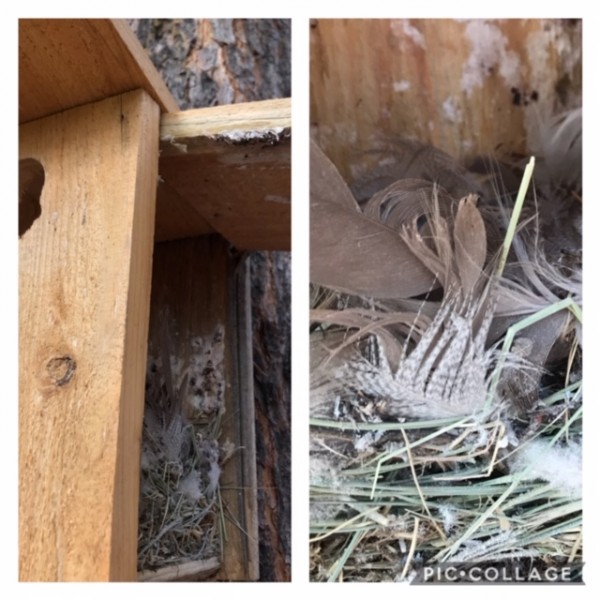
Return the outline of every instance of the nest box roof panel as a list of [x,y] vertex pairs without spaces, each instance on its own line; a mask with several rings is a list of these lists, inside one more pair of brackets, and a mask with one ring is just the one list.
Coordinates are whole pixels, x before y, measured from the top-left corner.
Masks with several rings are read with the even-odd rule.
[[163,112],[174,112],[179,109],[176,102],[127,23],[120,20],[98,19],[21,19],[19,23],[19,122],[23,123],[40,118],[77,106],[140,88],[146,90],[160,106]]
[[24,123],[137,89],[143,89],[154,98],[162,110],[159,179],[157,194],[155,239],[159,242],[218,232],[239,249],[288,250],[291,242],[291,165],[291,99],[260,101],[179,112],[176,102],[127,23],[121,20],[95,19],[24,19],[19,21],[19,122]]

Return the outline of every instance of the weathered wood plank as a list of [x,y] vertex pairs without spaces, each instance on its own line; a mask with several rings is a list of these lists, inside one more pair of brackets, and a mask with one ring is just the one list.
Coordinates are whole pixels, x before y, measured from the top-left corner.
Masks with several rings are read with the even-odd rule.
[[249,297],[243,281],[239,283],[235,257],[231,256],[227,242],[220,235],[210,235],[189,239],[159,243],[155,246],[150,327],[149,351],[152,356],[161,356],[164,324],[167,320],[173,362],[181,364],[185,370],[193,362],[199,362],[194,353],[198,339],[213,339],[217,330],[224,332],[224,399],[225,411],[221,419],[220,443],[229,442],[235,449],[233,454],[221,467],[221,498],[224,514],[225,537],[221,569],[213,577],[222,580],[256,580],[258,576],[258,530],[256,522],[256,462],[254,432],[254,406],[252,368],[252,350],[249,326]]
[[[159,186],[158,199],[160,218],[157,222],[157,240],[186,238],[195,226],[198,234],[206,233],[207,228],[218,232],[239,249],[289,250],[291,245],[291,145],[290,141],[291,104],[289,99],[247,103],[186,111],[180,113],[164,115],[161,122],[161,155],[159,171],[164,184]],[[179,197],[172,195],[171,190],[176,191]]]
[[357,177],[366,164],[374,168],[383,155],[373,151],[396,137],[413,138],[433,145],[462,160],[496,151],[526,153],[533,151],[527,142],[534,138],[539,119],[580,105],[582,72],[581,23],[573,19],[366,19],[324,19],[313,21],[311,29],[310,103],[312,133],[322,149],[349,181]]
[[157,173],[159,108],[144,91],[136,91],[20,126],[20,159],[36,158],[45,168],[45,181],[41,197],[41,214],[20,239],[19,380],[19,575],[21,580],[70,581],[136,580],[136,548],[138,513],[140,436],[142,423]]
[[137,89],[144,89],[159,105],[163,112],[177,112],[178,105],[128,24],[122,20],[100,19],[21,19],[19,23],[19,122],[23,123],[50,115],[71,108]]
[[139,582],[163,582],[186,581],[198,581],[203,580],[214,574],[220,568],[220,561],[216,558],[194,561],[180,565],[169,566],[153,571],[144,571],[139,574]]
[[291,127],[291,102],[290,98],[286,98],[226,105],[195,109],[174,113],[164,114],[161,120],[161,140],[172,140],[184,143],[186,139],[218,137],[226,135],[242,137],[250,132],[264,130],[273,131],[279,129],[287,129]]
[[232,393],[226,408],[229,417],[224,421],[222,437],[232,441],[242,450],[224,465],[222,477],[222,499],[231,517],[225,521],[225,534],[228,541],[219,579],[226,580],[255,581],[259,579],[259,546],[255,417],[251,306],[249,265],[245,259],[240,262],[230,259],[228,273],[228,323],[230,327],[228,337],[232,345]]

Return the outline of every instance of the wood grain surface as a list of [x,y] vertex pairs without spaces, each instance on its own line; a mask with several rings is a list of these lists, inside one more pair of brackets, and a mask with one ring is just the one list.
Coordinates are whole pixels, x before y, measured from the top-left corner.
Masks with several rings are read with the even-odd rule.
[[140,437],[142,423],[158,156],[159,107],[144,91],[137,91],[71,110],[20,127],[20,159],[36,159],[44,167],[45,181],[41,196],[41,213],[19,240],[19,578],[24,581],[95,581],[136,580]]
[[176,112],[179,107],[128,24],[122,20],[100,19],[20,19],[19,24],[19,122],[23,123],[75,107],[140,88],[145,90],[158,104],[163,112]]
[[395,19],[318,19],[311,22],[310,104],[312,132],[316,140],[348,181],[357,177],[364,165],[379,158],[372,151],[394,137],[406,137],[432,144],[460,160],[492,152],[531,152],[539,119],[580,105],[582,76],[581,21],[573,19]]

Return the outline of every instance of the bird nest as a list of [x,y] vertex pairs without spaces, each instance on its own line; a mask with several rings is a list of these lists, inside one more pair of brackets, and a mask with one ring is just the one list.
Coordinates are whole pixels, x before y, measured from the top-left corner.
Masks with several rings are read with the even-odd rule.
[[[462,168],[443,152],[395,140],[390,154],[398,158],[393,177],[382,190],[371,187],[383,179],[376,171],[355,182],[351,193],[328,158],[313,144],[311,159],[311,274],[313,278],[311,324],[311,402],[310,573],[315,581],[405,581],[421,577],[426,566],[455,564],[518,569],[527,576],[544,569],[580,566],[582,557],[581,482],[582,393],[581,350],[581,173],[577,158],[568,180],[551,167],[553,158],[567,164],[579,150],[580,112],[576,111],[551,125],[554,156],[547,154],[536,179],[536,194],[528,191],[534,161],[530,161],[516,190],[500,189],[501,171],[496,164],[484,179]],[[575,233],[557,246],[557,227]],[[335,249],[317,231],[326,225]],[[570,582],[582,575],[573,571]]]
[[165,578],[176,577],[185,570],[185,565],[195,565],[191,577],[206,577],[218,569],[222,552],[221,519],[219,484],[222,464],[231,452],[230,448],[219,444],[220,421],[224,411],[224,342],[223,327],[217,327],[212,336],[194,339],[187,364],[174,357],[170,350],[172,346],[166,333],[161,356],[149,356],[146,383],[146,403],[144,417],[141,464],[141,482],[138,547],[138,569],[141,579],[157,579],[157,571],[165,574]]

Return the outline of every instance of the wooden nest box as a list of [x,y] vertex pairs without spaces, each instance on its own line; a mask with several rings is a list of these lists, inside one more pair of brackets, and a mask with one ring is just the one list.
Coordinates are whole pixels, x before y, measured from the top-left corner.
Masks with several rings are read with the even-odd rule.
[[227,551],[216,577],[220,579],[254,580],[258,574],[253,415],[252,355],[247,272],[239,257],[244,250],[288,250],[290,246],[290,100],[276,100],[181,112],[126,22],[110,20],[21,20],[19,26],[20,187],[19,192],[19,578],[25,581],[135,581],[136,571],[140,455],[147,348],[160,346],[161,319],[168,313],[174,332],[175,352],[183,351],[193,339],[222,326],[225,335],[226,419],[224,436],[243,449],[225,465],[223,500],[232,516],[226,523]]

